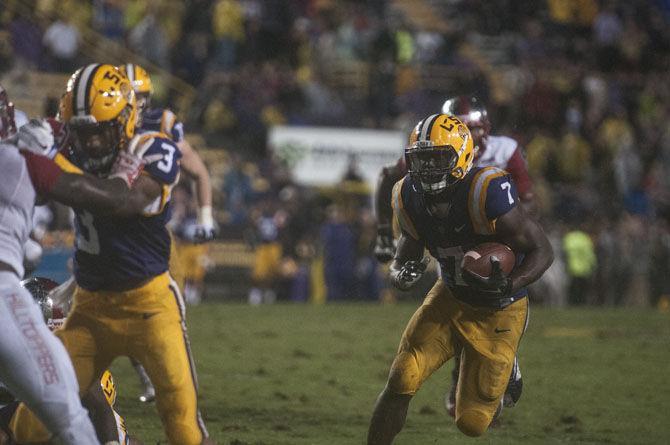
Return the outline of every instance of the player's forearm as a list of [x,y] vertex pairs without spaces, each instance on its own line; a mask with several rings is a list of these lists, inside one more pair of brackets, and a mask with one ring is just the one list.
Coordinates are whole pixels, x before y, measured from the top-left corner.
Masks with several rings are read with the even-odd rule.
[[182,152],[181,168],[187,175],[195,180],[196,193],[196,197],[199,207],[212,206],[212,200],[211,179],[207,168],[202,159],[195,151],[185,139],[178,144],[178,146]]
[[212,207],[212,195],[211,182],[209,174],[205,168],[204,172],[197,177],[195,183],[196,193],[196,197],[198,204],[199,208],[206,207]]
[[511,293],[513,293],[529,285],[539,279],[543,273],[547,270],[552,263],[554,258],[552,246],[548,241],[541,243],[534,249],[524,254],[523,260],[513,271],[510,276],[512,283]]
[[528,192],[525,194],[519,196],[521,205],[525,213],[529,215],[532,218],[537,221],[539,218],[539,209],[537,205],[536,201],[532,192]]
[[55,200],[74,208],[86,209],[94,213],[114,214],[125,207],[129,196],[130,190],[125,182],[119,179],[104,180],[88,175],[64,173],[58,178],[56,183],[47,194],[47,197]]

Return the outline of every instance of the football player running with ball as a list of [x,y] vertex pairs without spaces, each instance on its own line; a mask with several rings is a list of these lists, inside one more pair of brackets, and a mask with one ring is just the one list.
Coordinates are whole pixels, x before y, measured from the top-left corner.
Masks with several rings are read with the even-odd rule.
[[[484,167],[493,166],[508,172],[516,186],[520,206],[534,217],[536,209],[532,184],[520,146],[514,139],[506,136],[490,134],[491,124],[487,110],[483,103],[475,96],[454,96],[444,102],[441,112],[459,118],[468,128],[472,134],[475,167]],[[407,169],[404,156],[394,165],[385,167],[380,173],[378,186],[375,196],[375,203],[378,222],[378,233],[374,250],[379,261],[387,262],[392,259],[395,251],[393,235],[391,228],[392,213],[391,200],[392,189],[395,183],[407,174]],[[505,406],[514,406],[521,396],[522,386],[521,372],[516,359],[505,395]],[[445,396],[445,406],[450,417],[455,417],[455,398],[460,366],[460,351],[456,351],[451,386]]]
[[[62,329],[57,332],[72,360],[81,389],[89,388],[118,356],[134,357],[145,367],[156,387],[157,408],[170,444],[190,445],[211,443],[197,406],[197,382],[184,319],[184,303],[178,288],[168,273],[170,237],[166,227],[170,214],[170,191],[178,180],[180,151],[173,142],[160,133],[135,134],[136,118],[136,99],[129,81],[114,65],[90,64],[76,71],[69,80],[60,108],[60,116],[69,128],[72,144],[58,161],[63,169],[82,171],[104,177],[120,153],[130,153],[143,159],[143,172],[135,182],[124,202],[98,212],[85,211],[75,206],[76,249],[74,267],[77,286],[72,309]],[[20,408],[16,416],[31,414]]]
[[[439,262],[441,275],[409,322],[404,332],[385,387],[376,402],[368,433],[368,445],[389,445],[403,427],[411,399],[426,379],[462,348],[461,371],[456,397],[456,422],[459,429],[468,436],[480,436],[485,432],[502,404],[503,395],[512,369],[517,348],[526,323],[528,301],[525,287],[539,278],[552,262],[553,254],[550,244],[540,226],[521,209],[515,185],[508,173],[495,167],[473,167],[474,156],[472,134],[457,117],[436,113],[420,121],[411,133],[405,157],[409,173],[394,186],[392,200],[394,220],[401,232],[397,251],[390,268],[391,281],[401,290],[409,289],[417,282],[426,268],[425,249]],[[460,268],[464,253],[487,240],[507,244],[516,253],[517,263],[509,276],[505,276],[492,264],[493,273],[488,277],[478,276]]]

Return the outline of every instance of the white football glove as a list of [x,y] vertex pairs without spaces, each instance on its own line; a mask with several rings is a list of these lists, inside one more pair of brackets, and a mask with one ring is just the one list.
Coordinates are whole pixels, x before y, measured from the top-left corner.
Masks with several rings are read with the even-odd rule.
[[28,123],[20,127],[18,134],[17,144],[18,148],[24,150],[53,159],[56,155],[58,151],[56,146],[52,126],[44,119],[31,119]]

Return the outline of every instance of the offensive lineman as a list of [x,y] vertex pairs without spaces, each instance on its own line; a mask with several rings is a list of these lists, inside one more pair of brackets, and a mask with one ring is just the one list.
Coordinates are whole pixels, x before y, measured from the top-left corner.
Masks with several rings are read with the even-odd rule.
[[[527,314],[526,286],[537,279],[551,264],[553,257],[551,246],[539,225],[520,208],[515,184],[508,173],[495,167],[473,167],[474,155],[472,136],[466,126],[456,117],[437,113],[419,122],[411,134],[405,156],[409,172],[393,189],[394,222],[401,231],[397,252],[390,269],[391,280],[400,290],[407,290],[417,282],[426,269],[425,248],[440,263],[441,275],[405,329],[385,387],[376,402],[368,433],[368,445],[389,445],[403,427],[411,398],[429,376],[455,354],[459,345],[463,347],[460,379],[456,396],[456,425],[463,433],[470,436],[480,436],[485,432],[500,407],[513,365],[518,343],[525,327]],[[478,277],[460,269],[463,253],[486,240],[506,243],[517,255],[517,263],[509,277],[503,276],[498,263],[492,263],[493,272],[489,278]]]

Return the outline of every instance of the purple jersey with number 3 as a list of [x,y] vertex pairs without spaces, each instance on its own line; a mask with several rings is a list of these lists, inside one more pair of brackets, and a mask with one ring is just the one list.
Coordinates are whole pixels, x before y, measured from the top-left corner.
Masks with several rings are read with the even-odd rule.
[[134,288],[151,278],[165,272],[168,268],[171,241],[166,225],[170,218],[170,194],[179,177],[179,160],[182,154],[173,142],[157,133],[146,133],[139,136],[138,149],[144,151],[143,158],[147,161],[142,174],[147,174],[161,185],[161,194],[145,208],[143,214],[127,218],[114,218],[107,216],[94,215],[87,211],[75,210],[76,248],[74,266],[77,283],[82,287],[91,291],[107,290],[114,291],[122,291]]

